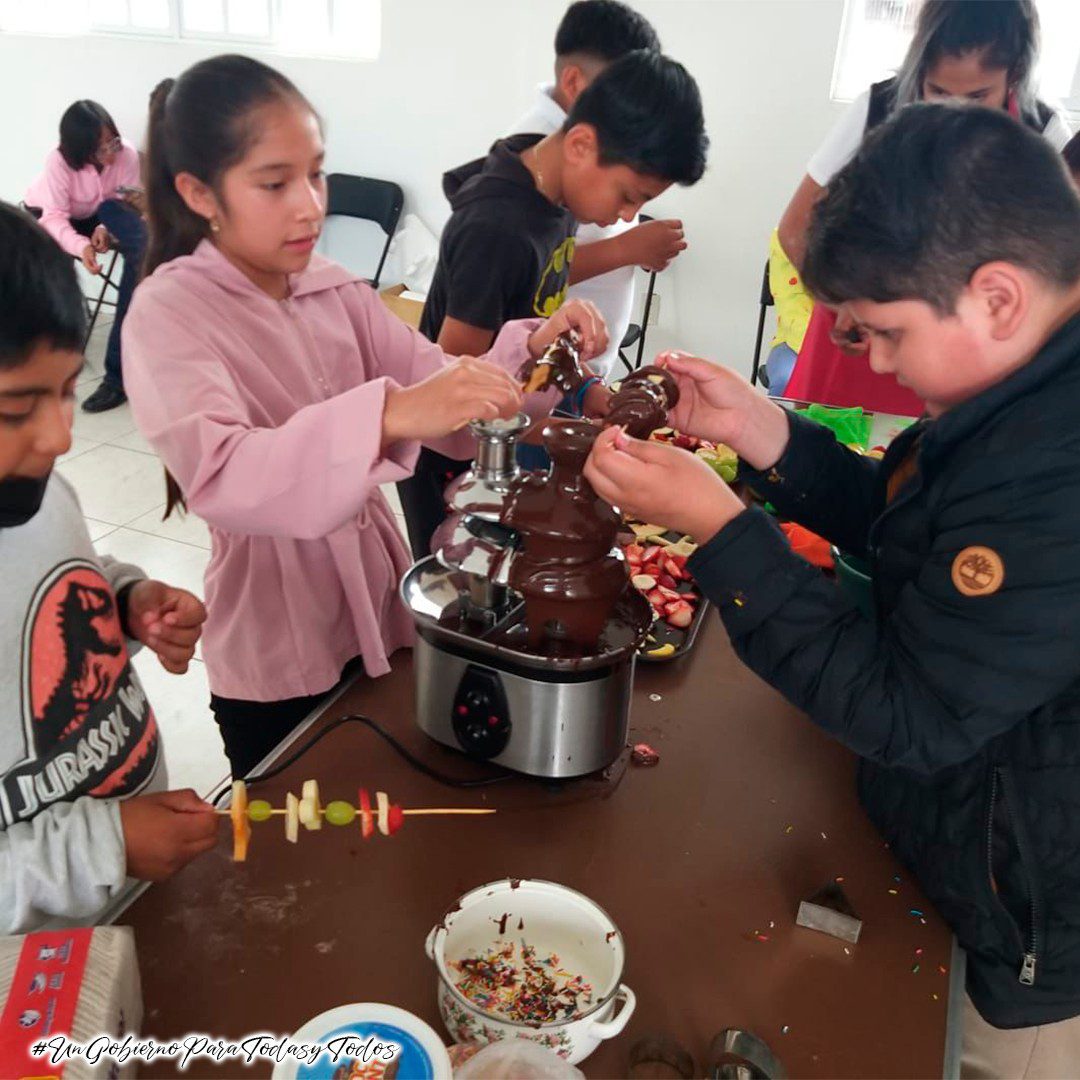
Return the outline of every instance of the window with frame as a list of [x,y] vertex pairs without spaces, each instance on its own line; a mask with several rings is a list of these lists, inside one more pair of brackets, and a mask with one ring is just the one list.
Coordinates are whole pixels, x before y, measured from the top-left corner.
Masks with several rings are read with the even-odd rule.
[[[833,73],[832,96],[834,100],[851,101],[875,82],[888,77],[900,65],[912,36],[921,0],[846,0]],[[1080,120],[1080,4],[1075,0],[1036,0],[1043,33],[1036,82],[1044,100],[1067,111],[1075,119]]]
[[146,37],[161,40],[207,41],[259,47],[286,54],[352,59],[377,59],[381,41],[381,0],[36,0],[32,5],[19,0],[0,0],[0,31],[68,35],[92,34]]

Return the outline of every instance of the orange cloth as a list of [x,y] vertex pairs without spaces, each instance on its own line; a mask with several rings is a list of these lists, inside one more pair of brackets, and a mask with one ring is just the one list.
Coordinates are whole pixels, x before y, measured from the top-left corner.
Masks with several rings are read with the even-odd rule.
[[794,553],[805,559],[813,565],[823,569],[833,569],[834,563],[829,542],[806,528],[792,522],[785,522],[779,525],[787,537]]

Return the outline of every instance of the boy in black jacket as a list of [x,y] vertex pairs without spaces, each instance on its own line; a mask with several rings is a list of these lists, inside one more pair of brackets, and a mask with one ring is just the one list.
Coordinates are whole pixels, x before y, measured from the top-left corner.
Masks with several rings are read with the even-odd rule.
[[813,219],[804,279],[819,298],[844,310],[868,339],[871,367],[894,374],[927,402],[927,417],[898,437],[880,463],[838,445],[829,431],[785,412],[727,369],[686,357],[665,358],[683,393],[670,421],[683,430],[730,444],[741,455],[743,477],[782,513],[871,561],[877,619],[866,620],[837,587],[792,553],[766,514],[745,508],[702,462],[667,445],[636,443],[617,430],[602,433],[585,472],[601,496],[639,517],[689,532],[701,545],[689,568],[718,609],[740,658],[860,757],[860,799],[896,855],[910,868],[969,953],[964,1073],[973,1076],[1080,1076],[1080,423],[1080,202],[1059,156],[1043,140],[998,111],[929,103],[908,108],[873,136],[830,186]]
[[[681,64],[650,50],[636,50],[609,65],[576,100],[561,130],[548,135],[520,134],[495,142],[487,156],[444,174],[444,189],[454,210],[441,238],[439,260],[420,324],[420,331],[452,355],[482,355],[506,321],[552,315],[562,304],[568,290],[578,222],[605,224],[634,217],[644,203],[661,195],[673,183],[694,184],[704,173],[707,145],[701,99],[696,82]],[[398,485],[414,557],[428,556],[432,534],[445,515],[443,491],[448,479],[468,466],[424,449],[412,477]],[[583,400],[587,413],[600,413],[608,392],[596,385]]]

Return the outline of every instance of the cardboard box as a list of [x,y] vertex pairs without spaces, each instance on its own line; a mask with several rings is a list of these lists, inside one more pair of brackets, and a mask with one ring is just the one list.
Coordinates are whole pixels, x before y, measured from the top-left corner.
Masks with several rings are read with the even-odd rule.
[[144,1008],[132,929],[110,926],[41,932],[0,938],[0,993],[3,1003],[0,1013],[0,1077],[61,1077],[65,1080],[95,1080],[107,1077],[135,1077],[138,1060],[133,1056],[120,1067],[111,1057],[102,1056],[92,1065],[86,1057],[74,1056],[59,1064],[52,1064],[48,1055],[31,1057],[28,1049],[33,1043],[67,1036],[74,1042],[87,1043],[103,1035],[121,1042],[129,1035],[138,1036]]
[[407,289],[404,283],[380,290],[380,295],[387,307],[407,324],[418,329],[424,305],[423,301],[403,294],[407,293]]

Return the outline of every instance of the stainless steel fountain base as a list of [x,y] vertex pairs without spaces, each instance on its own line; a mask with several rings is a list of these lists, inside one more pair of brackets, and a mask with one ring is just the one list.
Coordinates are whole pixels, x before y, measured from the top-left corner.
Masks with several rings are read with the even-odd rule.
[[566,673],[556,673],[549,679],[541,679],[535,671],[495,668],[467,650],[427,640],[431,632],[420,627],[414,653],[416,688],[416,716],[419,727],[434,740],[495,764],[534,776],[559,779],[584,775],[605,768],[619,756],[626,743],[633,672],[633,657],[609,668],[586,671],[570,682]]
[[[561,779],[585,775],[605,768],[617,758],[626,744],[638,634],[625,626],[610,636],[618,641],[597,654],[579,658],[538,656],[516,646],[513,630],[521,615],[520,600],[493,623],[467,624],[457,619],[468,578],[429,559],[416,564],[405,576],[400,591],[416,622],[417,638],[414,653],[417,724],[429,737],[474,757],[532,776]],[[646,603],[632,591],[628,599],[631,622],[640,622],[642,636],[650,620]]]

